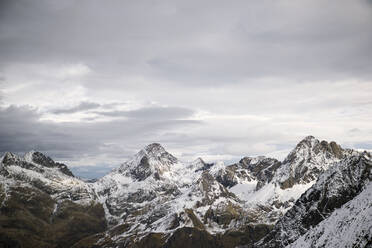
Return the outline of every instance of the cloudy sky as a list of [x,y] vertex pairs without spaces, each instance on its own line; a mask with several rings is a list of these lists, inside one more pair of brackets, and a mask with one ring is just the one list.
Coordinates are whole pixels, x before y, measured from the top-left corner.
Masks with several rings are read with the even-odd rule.
[[288,0],[226,1],[184,1],[164,0],[160,1],[42,0],[0,0],[0,154],[9,151],[21,154],[29,150],[40,150],[56,160],[66,162],[80,176],[93,177],[105,173],[125,160],[148,143],[158,142],[182,160],[188,161],[200,156],[209,161],[221,160],[234,161],[249,155],[269,155],[281,157],[301,139],[310,134],[320,139],[334,140],[346,147],[372,150],[372,1],[329,0],[293,1]]

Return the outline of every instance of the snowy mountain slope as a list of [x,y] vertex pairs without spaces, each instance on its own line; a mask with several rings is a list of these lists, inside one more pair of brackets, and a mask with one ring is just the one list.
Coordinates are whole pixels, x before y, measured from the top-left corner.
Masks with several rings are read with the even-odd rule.
[[258,244],[259,247],[283,247],[292,243],[309,230],[317,225],[322,221],[330,216],[336,209],[341,207],[346,203],[354,198],[365,189],[369,189],[368,185],[372,179],[371,171],[372,165],[371,155],[367,153],[363,153],[355,156],[347,157],[333,166],[319,177],[318,181],[298,199],[294,205],[276,224],[273,230],[263,239]]
[[261,156],[251,158],[247,157],[242,159],[238,163],[221,168],[215,175],[217,180],[221,183],[226,186],[228,190],[238,196],[245,203],[241,206],[246,210],[247,214],[251,222],[273,224],[291,208],[296,200],[308,189],[315,183],[319,175],[342,159],[358,153],[352,150],[344,149],[334,142],[319,141],[312,136],[308,136],[301,140],[282,163],[274,159]]
[[345,204],[340,208],[335,210],[330,216],[311,229],[293,243],[288,246],[288,248],[294,248],[298,247],[307,248],[330,247],[346,247],[350,248],[359,247],[372,247],[372,182],[370,181],[364,188],[360,194],[350,201]]
[[103,207],[95,202],[96,198],[93,191],[89,185],[73,176],[66,166],[55,162],[49,158],[38,152],[29,152],[23,158],[7,152],[0,161],[0,247],[30,248],[49,247],[70,247],[84,237],[106,230],[106,222]]
[[20,157],[14,154],[8,152],[3,157],[0,164],[0,176],[6,188],[11,185],[22,185],[35,187],[52,196],[53,199],[60,200],[70,200],[80,204],[88,204],[96,198],[90,185],[75,177],[73,175],[66,165],[54,162],[53,160],[39,152],[28,152],[24,157]]
[[250,222],[263,223],[272,224],[290,208],[298,197],[311,186],[313,182],[306,184],[295,184],[292,188],[282,189],[273,179],[282,163],[274,159],[261,156],[259,157],[244,157],[239,163],[227,166],[219,170],[216,174],[216,179],[227,186],[228,190],[236,195],[242,202],[241,208],[246,209],[246,214]]

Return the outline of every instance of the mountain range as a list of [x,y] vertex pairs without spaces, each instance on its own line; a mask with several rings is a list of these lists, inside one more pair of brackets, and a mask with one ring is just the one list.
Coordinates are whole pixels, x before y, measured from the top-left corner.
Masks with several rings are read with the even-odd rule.
[[372,157],[370,153],[343,148],[335,142],[320,141],[311,135],[298,143],[283,161],[263,156],[242,158],[239,162],[227,165],[222,162],[208,163],[199,158],[191,162],[182,162],[168,152],[158,143],[147,145],[130,159],[103,177],[93,181],[85,181],[73,175],[66,165],[54,161],[40,152],[30,151],[22,157],[9,152],[5,153],[0,161],[0,247],[45,247],[104,248],[125,247],[149,248],[172,247],[292,247],[372,247]]

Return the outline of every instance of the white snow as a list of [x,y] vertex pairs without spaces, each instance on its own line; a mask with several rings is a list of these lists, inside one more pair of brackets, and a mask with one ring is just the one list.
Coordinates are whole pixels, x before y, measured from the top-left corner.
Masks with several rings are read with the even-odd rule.
[[236,195],[241,199],[245,201],[251,201],[252,199],[252,195],[254,195],[254,192],[256,188],[257,182],[256,180],[252,180],[252,181],[238,184],[230,188],[229,190]]
[[340,208],[335,210],[328,218],[319,223],[316,227],[309,230],[306,234],[302,236],[293,243],[286,247],[291,248],[295,248],[299,247],[304,248],[331,247],[329,248],[354,247],[365,247],[368,240],[372,240],[372,182],[369,182],[361,193],[352,200],[347,203]]
[[249,204],[258,204],[271,203],[275,200],[280,200],[281,202],[285,202],[290,200],[294,200],[298,199],[301,195],[315,183],[315,181],[305,184],[297,184],[290,188],[284,190],[274,183],[269,183],[267,184],[257,191],[255,190],[257,181],[247,182],[242,184],[238,184],[229,189],[230,191],[237,195],[241,199],[245,201]]

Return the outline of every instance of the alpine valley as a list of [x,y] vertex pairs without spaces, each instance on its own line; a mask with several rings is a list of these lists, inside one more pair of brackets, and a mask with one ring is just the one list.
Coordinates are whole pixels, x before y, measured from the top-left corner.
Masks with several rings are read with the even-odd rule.
[[308,136],[297,144],[283,161],[267,157],[243,157],[238,163],[227,165],[221,162],[207,163],[200,158],[192,162],[182,162],[164,149],[160,144],[154,143],[147,146],[107,175],[95,181],[84,181],[74,176],[66,165],[56,162],[39,152],[32,151],[21,157],[9,152],[4,154],[0,161],[0,248],[67,248],[114,248],[134,247],[138,248],[227,247],[291,247],[338,247],[372,247],[372,157],[371,153],[342,148],[335,142],[320,141],[312,136]]

